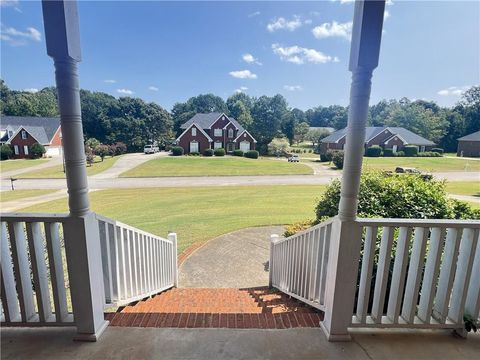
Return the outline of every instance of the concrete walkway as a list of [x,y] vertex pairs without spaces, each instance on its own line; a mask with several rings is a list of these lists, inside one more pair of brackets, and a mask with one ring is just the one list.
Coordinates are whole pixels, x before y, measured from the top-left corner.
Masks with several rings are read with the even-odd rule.
[[462,195],[453,194],[449,194],[449,197],[455,199],[463,201],[472,202],[477,204],[480,205],[480,197],[476,196]]
[[179,287],[205,288],[250,288],[268,285],[268,268],[270,235],[275,233],[281,235],[284,231],[283,226],[272,226],[268,227],[257,227],[244,229],[223,235],[211,240],[205,245],[196,251],[181,264],[179,271]]
[[2,359],[54,359],[58,360],[87,359],[192,359],[233,359],[237,360],[272,359],[279,360],[288,359],[303,360],[340,359],[371,360],[384,359],[395,360],[430,359],[434,360],[477,359],[480,352],[480,334],[471,334],[467,340],[454,337],[447,331],[423,331],[409,332],[405,331],[385,332],[372,330],[368,334],[355,330],[352,342],[328,342],[319,328],[298,328],[281,330],[195,329],[135,328],[108,327],[98,343],[84,343],[71,341],[75,333],[74,328],[39,328],[35,329],[9,328],[1,328],[1,347]]
[[134,168],[148,161],[159,157],[163,157],[168,156],[168,152],[159,152],[155,154],[133,153],[125,154],[119,159],[108,169],[98,174],[91,176],[90,179],[111,179],[119,177],[122,173]]

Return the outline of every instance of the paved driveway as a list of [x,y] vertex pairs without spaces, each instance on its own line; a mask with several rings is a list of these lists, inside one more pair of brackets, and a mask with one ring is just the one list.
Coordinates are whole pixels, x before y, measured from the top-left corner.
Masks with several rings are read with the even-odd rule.
[[179,287],[212,288],[248,288],[268,285],[268,267],[270,234],[282,234],[284,230],[283,226],[270,226],[249,228],[240,230],[220,236],[210,241],[184,261],[179,270]]
[[159,157],[163,157],[168,156],[168,152],[159,152],[155,154],[134,153],[126,154],[124,155],[114,163],[112,167],[100,173],[90,177],[92,179],[111,179],[119,177],[120,174],[131,169],[132,169],[145,162]]

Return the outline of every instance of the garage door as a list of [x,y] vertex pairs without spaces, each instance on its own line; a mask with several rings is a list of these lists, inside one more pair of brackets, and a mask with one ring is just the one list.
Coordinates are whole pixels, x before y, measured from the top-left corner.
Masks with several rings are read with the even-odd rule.
[[199,146],[198,142],[194,141],[192,142],[190,142],[190,150],[191,154],[193,152],[199,152]]
[[245,152],[250,150],[250,142],[246,141],[242,141],[241,143],[240,141],[240,150],[241,150]]

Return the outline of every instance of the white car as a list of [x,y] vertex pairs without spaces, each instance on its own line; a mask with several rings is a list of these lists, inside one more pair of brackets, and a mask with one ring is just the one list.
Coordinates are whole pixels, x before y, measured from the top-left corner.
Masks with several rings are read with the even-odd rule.
[[287,160],[289,161],[287,162],[299,162],[299,156],[297,155],[293,155],[289,156]]
[[154,145],[145,145],[144,148],[144,153],[147,154],[153,154],[157,152],[159,152],[159,147]]

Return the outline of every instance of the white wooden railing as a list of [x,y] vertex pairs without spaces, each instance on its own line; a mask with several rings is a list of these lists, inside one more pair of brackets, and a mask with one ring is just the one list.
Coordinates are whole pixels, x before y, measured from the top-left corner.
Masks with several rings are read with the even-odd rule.
[[120,306],[155,294],[177,285],[178,281],[177,268],[177,245],[176,234],[169,234],[168,239],[163,238],[97,214],[103,263],[103,273],[106,305]]
[[296,234],[290,237],[280,239],[274,234],[271,239],[269,269],[270,285],[291,296],[303,301],[316,308],[324,310],[324,300],[329,250],[332,226],[335,217],[324,222],[312,227],[305,231]]
[[480,222],[455,220],[369,219],[359,219],[358,222],[363,229],[361,265],[358,287],[356,310],[352,320],[352,326],[359,327],[451,328],[458,329],[463,328],[463,315],[467,314],[476,320],[479,316],[480,300],[480,245],[479,236]]
[[63,242],[63,226],[67,218],[66,214],[6,214],[1,216],[1,281],[2,323],[13,325],[43,326],[48,325],[73,325],[73,318],[69,304],[69,296],[67,266]]

